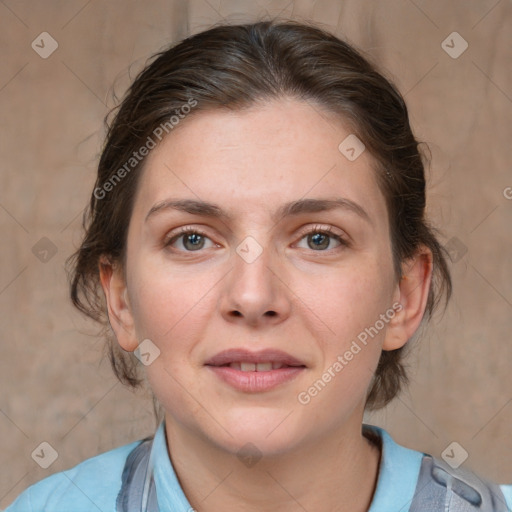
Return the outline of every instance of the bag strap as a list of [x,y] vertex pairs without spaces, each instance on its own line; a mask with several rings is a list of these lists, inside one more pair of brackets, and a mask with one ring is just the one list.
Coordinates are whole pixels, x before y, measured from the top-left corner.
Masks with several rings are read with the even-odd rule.
[[509,512],[503,493],[498,485],[481,479],[472,472],[462,469],[455,470],[441,460],[425,454],[422,460],[419,477],[409,512]]
[[116,512],[159,512],[155,485],[153,477],[153,468],[152,453],[153,435],[142,440],[132,451],[127,458],[122,475],[122,485],[116,501]]

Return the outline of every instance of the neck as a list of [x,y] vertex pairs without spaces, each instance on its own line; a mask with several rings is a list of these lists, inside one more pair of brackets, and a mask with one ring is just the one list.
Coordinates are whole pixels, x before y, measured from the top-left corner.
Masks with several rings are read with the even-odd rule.
[[381,449],[362,435],[360,422],[336,432],[332,436],[305,443],[283,454],[243,460],[213,444],[211,440],[193,435],[190,431],[166,419],[166,435],[172,463],[184,492],[192,506],[199,512],[211,512],[221,510],[288,512],[300,510],[314,510],[318,512],[364,512],[369,509],[376,486]]

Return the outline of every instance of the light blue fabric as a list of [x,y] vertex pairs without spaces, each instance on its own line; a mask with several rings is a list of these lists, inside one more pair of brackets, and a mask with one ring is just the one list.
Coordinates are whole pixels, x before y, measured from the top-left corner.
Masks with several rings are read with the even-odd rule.
[[155,450],[154,457],[154,477],[160,511],[192,512],[193,510],[182,490],[171,462],[168,453],[165,432],[164,422],[162,422],[159,427],[155,436],[152,450]]
[[376,426],[370,426],[371,430],[378,434],[382,441],[382,447],[381,460],[377,485],[372,503],[368,512],[407,512],[414,494],[419,474],[423,453],[408,449],[395,443],[386,431]]
[[121,485],[121,476],[127,456],[137,445],[140,441],[137,441],[86,460],[69,470],[53,474],[31,486],[18,497],[5,511],[14,512],[86,512],[97,511],[106,512],[115,511],[115,501]]
[[506,502],[507,506],[511,512],[512,510],[512,484],[508,485],[500,485],[500,487],[504,495]]
[[[4,512],[89,512],[94,511],[115,512],[117,495],[121,485],[121,477],[126,458],[139,442],[137,441],[89,459],[69,470],[55,474],[33,485],[23,492]],[[415,490],[423,454],[396,444],[385,430],[377,427],[364,425],[376,433],[382,440],[382,456],[376,490],[369,512],[407,512]],[[154,458],[154,475],[159,505],[162,512],[191,512],[192,508],[182,490],[168,455],[165,434],[165,426],[163,421],[156,431],[152,449]],[[512,485],[501,485],[508,507],[512,512]]]

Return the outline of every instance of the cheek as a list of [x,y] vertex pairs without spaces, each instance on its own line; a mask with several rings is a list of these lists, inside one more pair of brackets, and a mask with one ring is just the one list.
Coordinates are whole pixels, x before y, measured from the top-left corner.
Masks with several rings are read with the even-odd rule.
[[322,359],[310,378],[300,390],[297,396],[298,406],[304,415],[312,421],[322,423],[325,428],[336,425],[348,418],[357,407],[363,406],[368,389],[380,358],[382,341],[385,333],[385,324],[379,318],[391,308],[388,299],[389,291],[377,267],[366,266],[364,270],[345,272],[323,279],[314,279],[319,286],[317,294],[305,287],[300,293],[307,298],[304,314],[309,318],[309,326],[322,353]]
[[310,276],[305,279],[303,275],[291,286],[298,299],[298,304],[303,303],[304,312],[310,319],[311,327],[319,333],[324,333],[338,349],[343,349],[343,341],[347,343],[365,329],[375,324],[381,314],[385,313],[390,306],[391,289],[387,280],[383,279],[382,271],[377,264],[366,261],[364,265],[353,266],[321,275]]
[[194,333],[199,327],[201,323],[200,319],[206,315],[206,310],[213,297],[213,288],[218,280],[213,273],[202,273],[171,270],[163,265],[146,265],[140,270],[132,272],[131,288],[133,297],[132,310],[138,335],[149,338],[162,348],[174,339],[186,340],[194,337]]
[[218,278],[214,279],[210,274],[204,274],[170,271],[168,267],[156,265],[152,266],[146,265],[142,271],[132,272],[132,287],[134,298],[132,307],[138,339],[150,339],[160,350],[159,356],[149,365],[144,368],[151,388],[159,400],[167,410],[173,410],[178,418],[183,413],[183,420],[189,415],[201,415],[201,407],[183,389],[193,389],[194,383],[190,370],[194,360],[193,349],[204,336],[204,331],[211,317],[212,302],[214,295],[211,290]]
[[340,404],[339,414],[352,409],[363,400],[379,360],[387,323],[381,319],[390,310],[390,287],[391,279],[384,279],[382,266],[367,260],[364,265],[354,266],[341,272],[322,277],[318,276],[308,282],[309,286],[302,286],[297,294],[302,298],[306,306],[303,310],[309,321],[309,329],[320,345],[322,359],[311,380],[309,388],[302,389],[302,402],[299,396],[299,403],[303,404],[311,402],[311,409],[328,421],[324,414],[323,406],[328,409],[336,403]]

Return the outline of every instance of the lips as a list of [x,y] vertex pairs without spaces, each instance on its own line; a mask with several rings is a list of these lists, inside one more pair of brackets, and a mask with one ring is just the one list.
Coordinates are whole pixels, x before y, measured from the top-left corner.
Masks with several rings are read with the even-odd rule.
[[243,371],[254,371],[258,372],[276,370],[285,367],[306,367],[305,363],[285,352],[273,349],[268,349],[256,352],[252,352],[246,349],[239,349],[231,349],[220,352],[205,362],[206,366],[222,367],[225,366]]
[[205,368],[221,381],[237,391],[244,393],[264,393],[286,385],[298,377],[306,371],[306,365],[301,361],[287,353],[279,350],[270,349],[254,352],[244,349],[231,349],[220,352],[205,362]]

